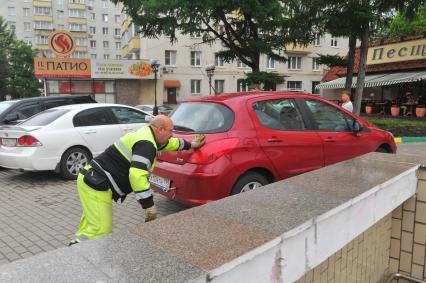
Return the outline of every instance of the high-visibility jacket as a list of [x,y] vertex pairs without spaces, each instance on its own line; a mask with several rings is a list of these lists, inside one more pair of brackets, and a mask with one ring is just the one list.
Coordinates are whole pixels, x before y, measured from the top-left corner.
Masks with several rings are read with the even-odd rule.
[[133,191],[136,195],[136,199],[140,202],[143,208],[147,208],[153,206],[153,197],[148,179],[150,174],[153,170],[157,161],[157,151],[170,151],[185,150],[190,148],[191,144],[183,139],[171,137],[166,144],[160,146],[157,142],[153,130],[148,126],[142,128],[135,132],[128,133],[122,137],[115,143],[106,149],[104,152],[94,159],[94,161],[108,177],[113,194],[113,198],[116,202],[120,197],[123,201],[126,195]]

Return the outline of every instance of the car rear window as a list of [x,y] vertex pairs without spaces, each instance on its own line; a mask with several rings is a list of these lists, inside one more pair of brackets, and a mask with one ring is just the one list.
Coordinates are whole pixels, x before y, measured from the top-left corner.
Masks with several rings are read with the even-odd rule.
[[66,113],[70,111],[71,110],[65,109],[50,109],[42,112],[38,114],[19,124],[19,125],[28,126],[45,126],[51,123]]
[[0,105],[0,114],[7,110],[9,107],[15,103],[17,102],[15,101],[6,102],[8,101],[4,102],[1,102]]
[[207,133],[216,133],[228,131],[232,126],[234,121],[234,113],[227,107],[221,104],[205,102],[187,102],[179,105],[171,116],[174,124],[174,130],[184,132]]

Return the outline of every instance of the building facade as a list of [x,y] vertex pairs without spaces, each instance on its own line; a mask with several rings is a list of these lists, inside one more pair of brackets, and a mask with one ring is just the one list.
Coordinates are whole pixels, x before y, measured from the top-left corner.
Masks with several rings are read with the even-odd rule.
[[[224,48],[219,41],[213,45],[201,44],[201,36],[180,35],[177,42],[172,45],[167,37],[156,39],[144,38],[137,34],[136,29],[130,18],[123,20],[122,30],[123,58],[134,59],[156,59],[160,64],[160,79],[162,83],[160,89],[163,93],[163,103],[175,103],[195,96],[206,95],[217,93],[246,91],[248,87],[240,82],[251,69],[238,60],[227,63],[215,54]],[[284,63],[275,61],[265,55],[261,56],[260,63],[261,71],[276,72],[285,78],[284,83],[276,86],[276,91],[294,90],[320,94],[315,87],[321,80],[327,70],[315,61],[319,54],[336,54],[343,56],[348,52],[348,38],[335,38],[327,34],[306,47],[294,46],[287,46],[285,54],[290,59]],[[205,69],[206,65],[215,65],[214,73],[211,78],[211,88],[209,77]]]
[[1,9],[0,14],[6,21],[10,28],[14,29],[18,39],[25,41],[35,49],[39,50],[39,55],[43,54],[48,57],[52,57],[52,53],[49,49],[48,44],[48,35],[55,30],[66,30],[72,33],[77,46],[75,51],[70,57],[76,58],[121,59],[122,48],[121,41],[122,6],[114,4],[108,0],[5,0],[0,0]]

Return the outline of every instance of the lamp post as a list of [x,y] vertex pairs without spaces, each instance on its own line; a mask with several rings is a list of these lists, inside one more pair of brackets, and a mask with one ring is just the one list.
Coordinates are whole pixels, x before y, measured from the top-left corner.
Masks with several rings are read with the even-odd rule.
[[[209,94],[211,95],[212,83],[211,84],[212,77],[214,73],[215,69],[215,65],[213,64],[208,64],[210,65],[206,65],[205,70],[209,79]],[[214,88],[214,92],[216,95],[216,92]]]
[[157,73],[160,65],[157,60],[152,59],[151,62],[151,66],[154,73],[154,78],[155,84],[154,88],[155,90],[154,103],[153,114],[154,116],[158,115],[157,97]]

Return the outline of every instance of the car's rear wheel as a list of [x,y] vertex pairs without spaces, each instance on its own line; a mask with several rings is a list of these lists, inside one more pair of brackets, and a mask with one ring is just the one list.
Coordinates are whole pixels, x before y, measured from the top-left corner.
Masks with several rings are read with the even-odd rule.
[[91,156],[89,152],[85,149],[80,147],[74,147],[67,150],[62,156],[60,163],[60,173],[62,177],[66,179],[75,180],[77,177],[80,169],[87,165],[91,161]]
[[376,151],[376,152],[385,153],[389,153],[389,151],[385,148],[383,147],[379,147]]
[[233,187],[232,192],[231,190],[231,195],[240,194],[238,193],[246,192],[251,190],[256,189],[269,183],[266,177],[259,173],[255,172],[247,172],[240,177]]

